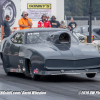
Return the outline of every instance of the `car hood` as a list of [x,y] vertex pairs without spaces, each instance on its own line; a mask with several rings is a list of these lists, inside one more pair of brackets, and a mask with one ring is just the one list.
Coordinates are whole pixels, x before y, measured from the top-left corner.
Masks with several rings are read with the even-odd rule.
[[27,45],[27,47],[33,50],[34,50],[40,54],[46,59],[64,59],[75,60],[82,59],[95,58],[100,57],[100,55],[98,51],[93,47],[85,44],[79,43],[81,44],[71,44],[71,46],[65,45],[55,45],[47,43],[42,43],[38,44],[35,44]]

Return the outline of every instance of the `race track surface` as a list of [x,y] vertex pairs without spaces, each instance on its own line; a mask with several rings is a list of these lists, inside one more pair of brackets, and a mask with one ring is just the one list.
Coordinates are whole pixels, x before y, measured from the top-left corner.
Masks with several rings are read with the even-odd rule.
[[0,65],[0,91],[2,90],[9,91],[7,90],[18,91],[44,91],[47,93],[44,95],[32,95],[34,94],[28,95],[29,94],[25,95],[1,95],[0,93],[0,100],[84,100],[100,100],[100,94],[98,95],[79,95],[78,92],[83,90],[92,91],[90,90],[94,91],[95,90],[100,91],[100,74],[97,74],[95,78],[91,79],[87,78],[86,75],[71,75],[53,76],[42,76],[39,81],[35,81],[30,78],[25,76],[21,74],[15,74],[11,76],[7,76],[4,71],[2,65]]

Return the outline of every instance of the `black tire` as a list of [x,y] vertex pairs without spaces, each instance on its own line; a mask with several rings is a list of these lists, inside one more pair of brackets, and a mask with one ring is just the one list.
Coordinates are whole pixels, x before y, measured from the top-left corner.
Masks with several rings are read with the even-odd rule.
[[31,64],[30,60],[28,63],[28,64],[30,75],[33,80],[39,80],[40,79],[40,75],[34,75]]
[[87,74],[85,75],[89,78],[91,78],[95,77],[96,73],[89,73],[91,74]]
[[5,63],[6,64],[5,60],[3,59],[5,58],[2,58],[3,66],[4,72],[5,70],[6,75],[11,75],[11,73],[7,71]]
[[6,0],[1,6],[1,22],[4,20],[6,15],[9,15],[10,17],[9,23],[10,27],[14,24],[16,17],[16,12],[17,14],[16,9],[16,7],[14,3],[12,3],[14,2],[10,0]]

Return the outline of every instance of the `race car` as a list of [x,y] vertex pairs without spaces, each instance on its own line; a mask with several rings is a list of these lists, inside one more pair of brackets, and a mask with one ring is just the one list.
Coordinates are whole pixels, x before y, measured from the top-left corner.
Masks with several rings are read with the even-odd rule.
[[12,73],[22,73],[26,75],[26,76],[30,76],[33,78],[31,79],[37,80],[41,77],[39,76],[52,75],[57,75],[76,74],[85,74],[88,76],[87,77],[91,78],[95,77],[96,73],[99,73],[100,71],[100,55],[98,51],[93,47],[86,44],[84,44],[80,43],[78,39],[68,30],[67,29],[53,28],[36,28],[34,29],[29,29],[21,30],[17,31],[11,35],[7,38],[4,39],[1,44],[1,48],[0,55],[3,62],[3,67],[6,74],[9,75]]

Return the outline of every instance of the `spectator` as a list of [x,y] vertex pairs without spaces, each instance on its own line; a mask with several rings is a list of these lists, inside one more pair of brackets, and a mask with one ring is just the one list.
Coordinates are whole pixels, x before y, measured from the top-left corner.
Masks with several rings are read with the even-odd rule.
[[47,17],[44,13],[41,18],[42,20],[41,19],[38,23],[38,28],[51,28],[51,24],[50,23],[47,19]]
[[65,22],[62,20],[60,23],[60,28],[66,28]]
[[68,26],[70,29],[71,30],[72,30],[77,27],[76,21],[75,23],[73,19],[71,19],[71,21]]
[[18,24],[19,23],[20,30],[24,29],[28,29],[32,28],[32,20],[27,17],[28,15],[29,14],[25,11],[23,11],[21,16],[23,17],[20,19],[19,20]]
[[9,37],[9,36],[11,33],[10,27],[8,22],[10,18],[9,14],[8,16],[7,14],[6,17],[4,21],[2,23],[1,27],[2,33],[1,34],[3,35],[3,39],[7,37]]
[[56,17],[54,16],[52,16],[50,21],[52,29],[53,28],[60,28],[60,24],[59,21],[56,21]]

